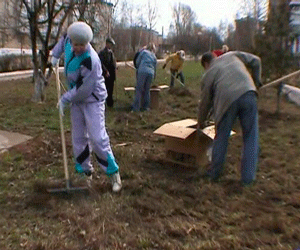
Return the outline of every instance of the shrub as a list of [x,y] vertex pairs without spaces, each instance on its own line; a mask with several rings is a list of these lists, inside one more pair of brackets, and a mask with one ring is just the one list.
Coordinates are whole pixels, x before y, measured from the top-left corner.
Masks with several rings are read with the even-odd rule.
[[0,56],[0,72],[8,72],[18,70],[22,70],[31,69],[32,67],[31,55],[25,55],[9,54],[5,54]]

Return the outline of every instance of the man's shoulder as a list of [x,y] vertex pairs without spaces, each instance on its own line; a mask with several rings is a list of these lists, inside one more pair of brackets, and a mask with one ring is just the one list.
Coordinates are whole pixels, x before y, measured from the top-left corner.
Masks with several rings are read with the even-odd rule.
[[109,51],[106,47],[104,48],[101,50],[100,50],[99,54],[104,54],[109,52]]
[[98,53],[99,56],[104,54],[104,51],[102,50],[101,49]]

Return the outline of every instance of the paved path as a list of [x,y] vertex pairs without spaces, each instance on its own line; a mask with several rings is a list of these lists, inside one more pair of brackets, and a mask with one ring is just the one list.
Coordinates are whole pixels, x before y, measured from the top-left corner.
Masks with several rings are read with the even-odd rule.
[[[32,77],[33,71],[34,70],[24,70],[22,71],[16,71],[10,72],[0,73],[0,82],[3,81],[14,80],[21,79],[25,79],[31,77]],[[117,62],[117,66],[120,67],[133,67],[133,63],[132,61],[128,61],[126,62]],[[158,63],[164,62],[166,60],[162,59],[160,59],[159,58]],[[63,67],[61,67],[59,68],[60,72],[63,72]]]
[[[21,71],[16,71],[10,72],[0,73],[0,82],[3,81],[13,80],[24,79],[31,77],[32,77],[33,71],[34,70],[25,70]],[[128,65],[127,64],[128,67],[132,66],[133,68],[133,66],[132,62],[127,62],[125,65],[125,62],[119,62],[118,61],[117,66],[122,67],[126,66],[127,63]],[[63,72],[64,67],[61,67],[59,68],[60,72]],[[128,66],[129,64],[130,66]]]
[[31,136],[23,135],[19,133],[14,133],[0,130],[0,154],[7,150],[9,148],[13,146],[17,145],[26,141],[32,138]]

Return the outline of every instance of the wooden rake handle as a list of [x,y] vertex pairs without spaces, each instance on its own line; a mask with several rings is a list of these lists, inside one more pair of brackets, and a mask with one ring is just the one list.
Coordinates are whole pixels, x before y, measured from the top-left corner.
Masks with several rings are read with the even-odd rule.
[[[67,188],[68,190],[70,187],[70,181],[68,167],[67,162],[67,158],[66,147],[64,131],[63,118],[60,112],[59,113],[60,128],[61,134],[62,149],[63,155],[63,160],[65,176]],[[58,102],[60,99],[61,95],[60,82],[59,75],[59,71],[58,67],[55,67],[54,71],[56,76],[56,83]]]

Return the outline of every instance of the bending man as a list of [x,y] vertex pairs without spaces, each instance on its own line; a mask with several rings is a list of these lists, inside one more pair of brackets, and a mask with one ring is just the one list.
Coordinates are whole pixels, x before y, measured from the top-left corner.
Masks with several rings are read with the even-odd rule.
[[[202,65],[206,71],[201,82],[201,99],[199,104],[198,125],[199,129],[203,128],[208,115],[211,109],[213,110],[213,115],[215,123],[216,133],[213,143],[212,158],[211,166],[208,171],[208,175],[214,182],[222,176],[226,153],[227,153],[228,140],[236,118],[239,118],[243,134],[243,149],[241,167],[241,178],[242,184],[247,185],[251,184],[255,179],[258,160],[259,142],[258,117],[257,100],[257,88],[261,86],[261,62],[259,57],[248,53],[235,51],[226,53],[221,57],[217,57],[211,52],[203,54],[201,61]],[[252,70],[252,78],[246,67],[246,66]]]

